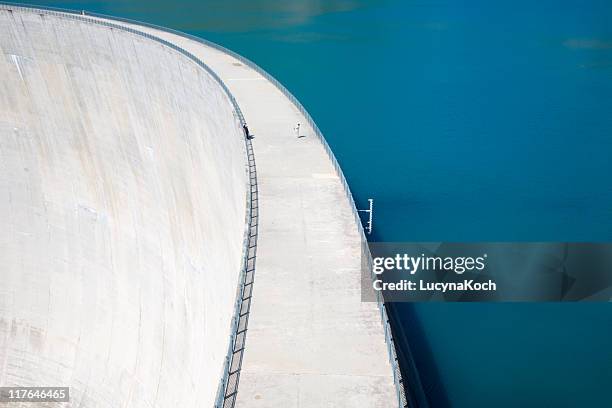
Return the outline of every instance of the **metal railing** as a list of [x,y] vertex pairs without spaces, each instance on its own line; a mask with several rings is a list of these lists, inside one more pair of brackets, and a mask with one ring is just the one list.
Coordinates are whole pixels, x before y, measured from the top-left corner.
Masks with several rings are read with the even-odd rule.
[[249,164],[249,176],[252,182],[250,190],[250,219],[247,246],[247,251],[244,268],[245,272],[241,287],[239,298],[239,307],[236,312],[236,324],[226,372],[226,376],[223,380],[221,388],[222,392],[218,397],[217,404],[222,403],[222,408],[233,408],[236,401],[241,367],[244,353],[253,289],[258,231],[258,192],[256,166],[251,140],[247,138],[247,152]]
[[[110,27],[121,29],[138,34],[162,43],[188,56],[213,76],[223,88],[232,102],[241,122],[245,123],[242,113],[235,99],[227,87],[214,71],[190,53],[169,42],[146,33],[98,20],[81,17],[79,13],[94,17],[118,21],[134,25],[138,25],[155,29],[190,39],[225,53],[233,57],[257,72],[274,85],[286,96],[305,118],[308,124],[322,144],[341,182],[357,225],[362,243],[362,256],[366,257],[372,277],[374,277],[372,266],[372,256],[367,244],[367,239],[349,186],[337,160],[321,131],[307,111],[295,96],[283,85],[267,72],[250,60],[220,45],[196,36],[169,28],[119,17],[110,16],[102,14],[46,7],[36,7],[14,3],[0,3],[0,5],[44,10],[58,14],[70,15],[89,22],[94,21]],[[379,292],[377,292],[377,301],[382,322],[396,389],[398,406],[402,408],[408,407],[403,380],[396,352],[396,348],[387,313],[384,300]],[[234,407],[239,377],[239,371],[242,360],[242,352],[244,348],[244,336],[240,337],[236,335],[231,343],[232,358],[228,359],[228,377],[222,381],[226,384],[225,389],[235,391],[229,393],[225,391],[218,396],[224,397],[222,408],[230,408]],[[250,310],[250,297],[252,293],[252,273],[250,285],[243,283],[240,289],[240,303],[243,304],[243,299],[248,299],[245,320],[239,314],[235,324],[238,330],[244,325],[244,331],[237,332],[246,334],[246,326],[248,322],[248,310]],[[248,251],[245,260],[244,283],[249,275],[248,265],[249,260]],[[247,145],[247,153],[252,151],[250,140],[246,140]],[[232,377],[229,373],[236,367],[238,375]],[[253,250],[253,271],[254,273],[255,253]],[[234,356],[238,365],[234,368]],[[252,215],[252,209],[257,210],[257,204],[250,210]],[[257,220],[255,220],[255,230],[257,233]],[[243,306],[235,308],[240,312]],[[231,405],[225,405],[226,401],[230,401]],[[255,234],[254,242],[258,241]],[[247,237],[247,244],[251,239]],[[255,193],[257,188],[255,183]]]

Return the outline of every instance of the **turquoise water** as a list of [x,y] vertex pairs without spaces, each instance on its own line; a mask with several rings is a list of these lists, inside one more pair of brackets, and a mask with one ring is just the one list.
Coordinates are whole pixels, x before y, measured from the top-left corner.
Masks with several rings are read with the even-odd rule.
[[[42,4],[96,11],[168,26],[216,41],[252,59],[285,84],[312,113],[338,157],[360,206],[365,207],[367,198],[375,197],[375,241],[612,241],[612,4],[609,0],[557,1],[367,1],[345,0],[310,1],[268,0],[166,1],[126,0],[111,2],[34,2]],[[612,401],[612,304],[401,304],[397,308],[432,407],[611,407]]]

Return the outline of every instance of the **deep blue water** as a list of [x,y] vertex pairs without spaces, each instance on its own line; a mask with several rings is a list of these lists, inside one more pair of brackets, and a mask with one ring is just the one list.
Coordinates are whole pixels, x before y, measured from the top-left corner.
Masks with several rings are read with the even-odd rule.
[[[608,0],[470,1],[265,0],[167,1],[126,0],[102,2],[33,2],[112,14],[173,27],[220,43],[252,59],[284,83],[308,108],[336,153],[359,204],[365,208],[367,197],[375,197],[375,241],[612,241],[612,2]],[[404,329],[433,407],[612,407],[612,304],[403,304],[398,307]]]

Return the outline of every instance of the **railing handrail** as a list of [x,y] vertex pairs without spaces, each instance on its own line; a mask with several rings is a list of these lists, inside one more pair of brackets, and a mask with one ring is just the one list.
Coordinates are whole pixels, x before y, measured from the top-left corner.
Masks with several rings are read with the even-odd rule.
[[[367,239],[349,186],[336,158],[321,131],[309,113],[294,95],[282,84],[266,71],[250,60],[243,56],[216,43],[193,35],[169,28],[149,23],[96,13],[81,11],[86,15],[98,18],[119,21],[134,25],[138,25],[155,29],[187,38],[223,52],[233,57],[257,72],[274,85],[287,97],[302,114],[322,144],[342,184],[358,228],[361,240],[365,245],[364,252],[373,277],[371,253],[367,244]],[[396,352],[394,341],[385,307],[385,301],[377,291],[377,301],[383,326],[390,362],[392,367],[398,402],[399,407],[403,408],[408,406]],[[20,7],[47,10],[63,13],[79,15],[79,11],[50,7],[30,6],[17,3],[0,3]],[[244,118],[232,94],[219,77],[206,64],[202,63],[206,68],[220,83],[235,104],[239,113],[241,122],[244,123]],[[159,39],[161,41],[173,45],[165,40]],[[175,46],[172,48],[180,48]],[[191,54],[183,50],[186,53]]]

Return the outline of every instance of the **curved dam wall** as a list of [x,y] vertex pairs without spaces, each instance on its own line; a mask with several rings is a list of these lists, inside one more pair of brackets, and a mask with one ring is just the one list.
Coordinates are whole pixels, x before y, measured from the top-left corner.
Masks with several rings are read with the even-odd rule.
[[70,386],[71,407],[212,407],[226,357],[242,262],[248,182],[245,147],[239,121],[228,96],[210,74],[181,54],[161,44],[123,31],[29,11],[0,9],[0,279],[0,386]]

